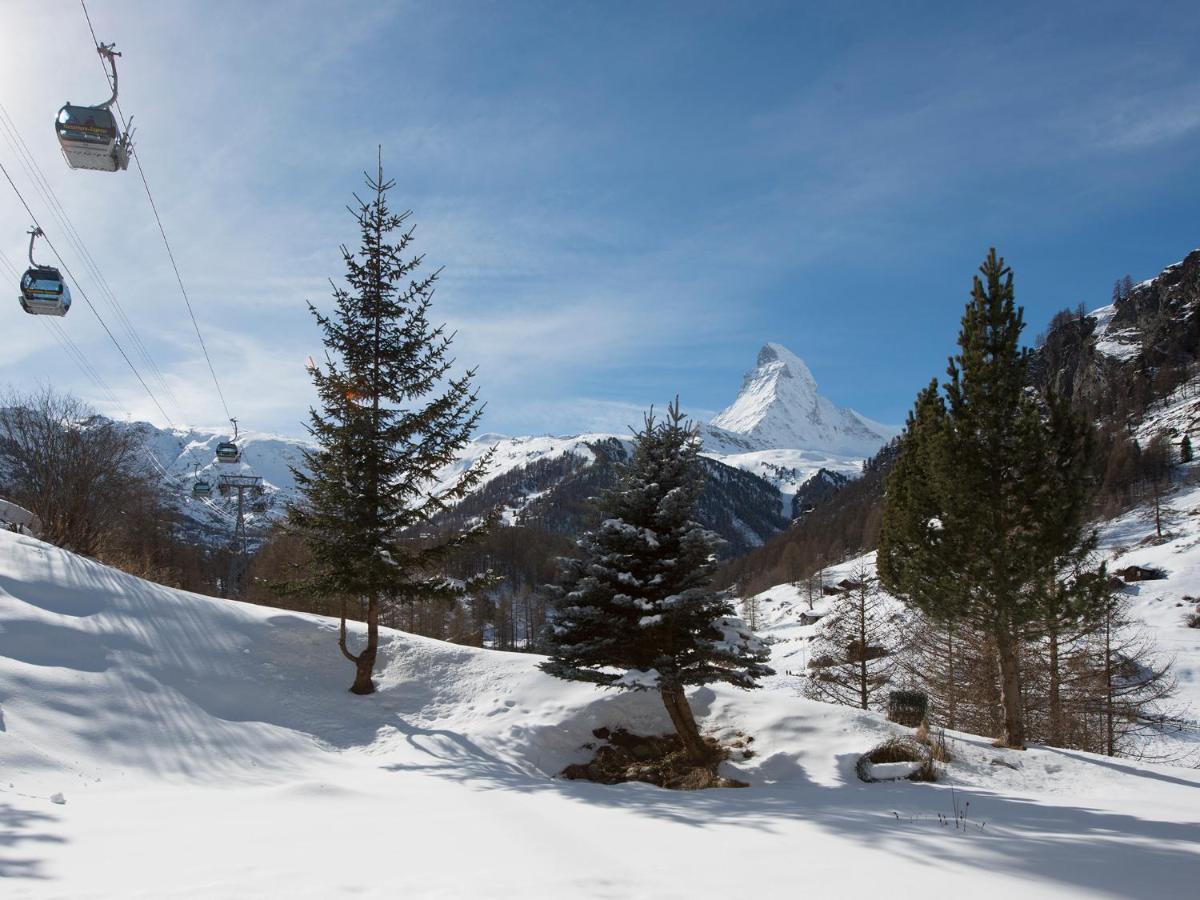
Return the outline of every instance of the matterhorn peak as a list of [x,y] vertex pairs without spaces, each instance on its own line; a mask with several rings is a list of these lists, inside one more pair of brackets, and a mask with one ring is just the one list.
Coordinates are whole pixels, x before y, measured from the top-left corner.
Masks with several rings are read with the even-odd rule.
[[767,343],[759,350],[755,369],[744,376],[743,389],[756,379],[777,371],[780,378],[793,378],[815,392],[817,385],[812,373],[802,359],[779,343]]
[[897,429],[868,420],[852,410],[838,407],[818,393],[816,380],[803,360],[781,344],[768,342],[759,351],[754,369],[746,374],[741,390],[735,402],[711,420],[711,426],[739,435],[758,449],[797,449],[863,456],[870,455],[897,433]]

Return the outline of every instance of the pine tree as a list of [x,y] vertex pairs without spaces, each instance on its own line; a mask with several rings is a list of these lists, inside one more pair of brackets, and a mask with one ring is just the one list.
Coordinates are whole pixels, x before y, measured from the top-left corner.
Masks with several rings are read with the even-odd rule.
[[889,607],[879,590],[875,575],[865,567],[857,567],[851,576],[852,586],[834,600],[829,611],[821,620],[811,647],[804,692],[809,698],[867,709],[883,709],[886,693],[897,671],[902,621],[898,611]]
[[1190,436],[1185,434],[1180,445],[1180,463],[1190,463],[1193,459],[1193,450]]
[[[489,521],[435,538],[413,531],[476,486],[490,460],[487,456],[443,490],[431,489],[433,473],[453,460],[469,440],[482,412],[473,384],[474,370],[454,377],[449,352],[453,336],[427,319],[438,272],[418,275],[423,257],[410,255],[414,227],[404,227],[411,213],[393,214],[386,199],[395,182],[384,180],[381,162],[375,177],[365,176],[370,195],[352,210],[362,236],[357,254],[342,246],[347,286],[333,288],[334,310],[329,316],[308,305],[322,332],[326,350],[324,366],[309,366],[320,406],[310,410],[309,430],[319,447],[303,454],[303,465],[292,469],[303,500],[289,508],[289,524],[304,540],[313,558],[310,576],[286,586],[289,591],[326,595],[340,604],[339,649],[357,670],[351,692],[367,695],[375,690],[372,678],[378,652],[380,612],[386,606],[460,597],[464,587],[441,576],[439,568],[450,555],[489,525]],[[359,604],[367,625],[366,646],[356,653],[348,647],[346,621],[349,604]]]
[[773,672],[766,666],[767,648],[735,617],[730,595],[711,588],[720,539],[692,520],[704,478],[699,459],[700,439],[697,429],[684,421],[677,397],[663,421],[655,421],[652,410],[635,436],[632,459],[622,471],[619,485],[601,497],[602,524],[581,539],[582,559],[565,560],[561,579],[552,593],[554,611],[545,638],[550,657],[541,668],[564,679],[590,682],[623,690],[657,689],[690,761],[697,765],[711,762],[711,752],[702,739],[685,693],[688,687],[720,682],[753,689],[758,679]]
[[[935,382],[921,392],[900,445],[900,455],[888,479],[879,560],[880,579],[886,588],[935,620],[978,630],[986,635],[996,656],[1004,745],[1023,748],[1026,738],[1022,693],[1021,646],[1043,622],[1047,597],[1066,589],[1058,577],[1065,561],[1077,556],[1082,543],[1088,445],[1086,424],[1059,400],[1042,401],[1028,388],[1029,351],[1019,345],[1024,313],[1014,303],[1012,272],[992,250],[975,278],[959,336],[959,353],[949,361],[943,398]],[[1069,581],[1080,588],[1078,606],[1088,603],[1091,579]]]

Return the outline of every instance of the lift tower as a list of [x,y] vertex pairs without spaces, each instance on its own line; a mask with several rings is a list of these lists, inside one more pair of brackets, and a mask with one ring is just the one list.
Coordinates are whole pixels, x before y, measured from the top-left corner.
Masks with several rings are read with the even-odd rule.
[[240,592],[240,582],[246,566],[247,548],[247,536],[245,524],[246,500],[247,496],[253,499],[261,498],[264,492],[262,476],[241,474],[222,474],[218,488],[223,497],[237,496],[235,525],[229,548],[230,556],[224,594],[226,598],[236,599]]

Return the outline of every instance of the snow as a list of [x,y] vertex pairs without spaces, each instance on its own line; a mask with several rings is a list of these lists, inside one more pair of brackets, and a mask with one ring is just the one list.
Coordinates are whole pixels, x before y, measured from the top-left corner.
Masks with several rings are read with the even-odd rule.
[[823,469],[839,473],[851,478],[861,475],[865,456],[843,455],[817,450],[784,448],[728,454],[720,454],[706,451],[702,454],[734,467],[752,473],[770,482],[780,491],[783,514],[790,519],[792,515],[792,498],[802,486]]
[[661,676],[658,670],[653,668],[646,670],[631,669],[627,671],[613,683],[615,687],[620,687],[639,690],[657,690]]
[[[1110,304],[1088,314],[1098,320],[1095,332],[1095,346],[1097,351],[1119,361],[1126,361],[1136,356],[1141,350],[1136,329],[1111,330],[1111,323],[1117,311],[1115,304]],[[1150,282],[1143,282],[1139,288]]]
[[1185,716],[1194,721],[1200,719],[1200,629],[1186,627],[1185,618],[1188,613],[1197,611],[1200,596],[1200,486],[1186,485],[1166,498],[1164,513],[1165,540],[1158,544],[1152,513],[1143,507],[1109,522],[1101,532],[1101,543],[1110,571],[1118,571],[1132,565],[1161,569],[1167,574],[1165,579],[1130,583],[1123,590],[1131,604],[1131,614],[1146,627],[1164,657],[1172,661],[1172,671],[1178,683],[1177,703],[1186,708]]
[[920,768],[920,763],[910,762],[895,762],[891,763],[870,763],[866,769],[871,777],[881,780],[900,779],[909,777]]
[[[0,869],[5,897],[137,898],[226,897],[587,897],[792,896],[799,886],[830,897],[878,897],[881,883],[897,896],[1192,896],[1200,860],[1196,804],[1200,773],[1033,747],[1024,754],[994,749],[983,738],[950,734],[955,759],[939,784],[861,783],[854,774],[856,756],[901,730],[872,714],[807,701],[776,684],[752,693],[724,687],[691,691],[701,725],[725,741],[739,731],[754,738],[750,758],[725,764],[725,773],[750,783],[749,789],[672,792],[640,784],[604,786],[553,779],[566,764],[586,760],[598,726],[661,733],[670,725],[655,693],[607,691],[554,679],[537,670],[538,657],[465,648],[384,629],[377,694],[362,699],[346,693],[352,670],[336,650],[335,620],[208,598],[156,586],[24,536],[0,532]],[[969,802],[965,827],[946,825]]]
[[735,402],[711,420],[711,425],[724,431],[743,436],[757,446],[752,449],[764,450],[791,448],[862,457],[871,455],[898,433],[899,429],[874,422],[849,409],[840,408],[818,393],[816,382],[804,361],[778,343],[768,343],[760,350],[755,369],[745,376],[743,386]]

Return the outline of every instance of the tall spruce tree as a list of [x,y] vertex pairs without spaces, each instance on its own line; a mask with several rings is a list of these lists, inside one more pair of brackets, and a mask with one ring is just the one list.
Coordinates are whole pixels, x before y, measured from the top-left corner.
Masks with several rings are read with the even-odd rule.
[[684,421],[677,398],[660,422],[650,412],[635,438],[632,458],[623,471],[618,486],[601,497],[602,524],[581,539],[582,559],[565,560],[561,579],[552,592],[554,610],[545,638],[550,657],[541,667],[554,676],[626,690],[657,689],[690,761],[707,764],[713,755],[702,739],[685,693],[687,687],[722,682],[753,689],[758,679],[769,674],[767,648],[735,617],[730,595],[711,588],[720,539],[693,520],[704,477],[699,461],[700,439],[697,429]]
[[921,392],[900,443],[899,458],[888,478],[878,568],[883,585],[934,620],[978,629],[988,636],[995,651],[1005,746],[1024,747],[1026,735],[1022,697],[1021,648],[1043,625],[1050,600],[1059,623],[1067,612],[1085,616],[1088,605],[1098,603],[1095,572],[1079,578],[1079,561],[1090,550],[1083,528],[1088,471],[1087,425],[1061,401],[1040,399],[1029,386],[1029,351],[1019,345],[1024,313],[1015,305],[1012,272],[992,249],[975,279],[958,340],[959,353],[949,361],[943,397],[935,382]]
[[[414,227],[405,225],[411,213],[392,213],[386,195],[395,183],[384,179],[381,161],[374,177],[367,175],[368,200],[355,195],[356,207],[351,209],[362,235],[358,252],[341,247],[346,269],[345,287],[333,286],[334,311],[329,316],[308,305],[323,334],[325,365],[309,367],[320,405],[310,411],[309,429],[317,444],[292,471],[303,500],[288,509],[288,524],[303,537],[313,559],[310,573],[287,589],[334,598],[340,605],[339,649],[356,666],[352,693],[369,695],[379,647],[379,613],[385,605],[461,596],[463,587],[441,575],[440,567],[451,554],[490,523],[432,537],[415,529],[475,488],[491,458],[486,456],[445,489],[432,488],[434,472],[452,461],[469,440],[482,412],[473,384],[474,370],[452,377],[451,335],[428,319],[437,273],[418,275],[424,257],[410,254]],[[358,604],[367,627],[366,645],[355,653],[348,645],[346,621],[349,604]]]

